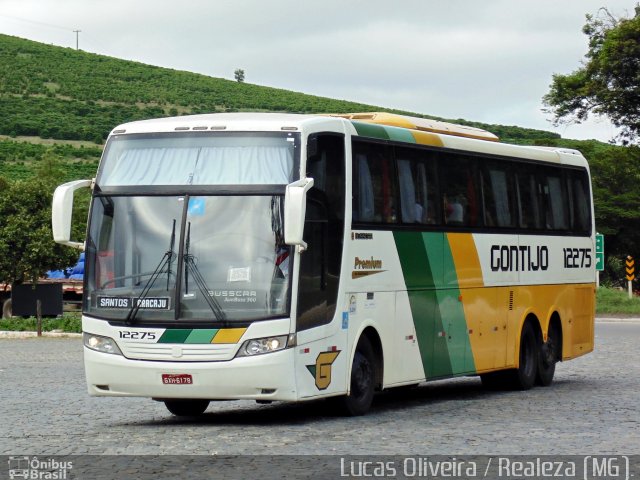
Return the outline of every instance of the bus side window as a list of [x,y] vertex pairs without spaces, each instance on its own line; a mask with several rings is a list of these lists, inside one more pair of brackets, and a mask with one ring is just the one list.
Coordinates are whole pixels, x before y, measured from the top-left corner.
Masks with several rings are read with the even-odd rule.
[[374,196],[372,179],[366,156],[363,154],[357,154],[355,158],[357,165],[357,180],[354,179],[354,185],[357,181],[357,189],[353,188],[358,194],[355,200],[355,206],[353,218],[354,221],[371,222],[374,220]]
[[422,223],[424,208],[416,196],[416,190],[413,175],[411,161],[399,159],[397,161],[401,209],[401,218],[403,223]]
[[515,195],[512,177],[507,164],[502,163],[489,163],[482,176],[483,180],[484,209],[485,226],[489,227],[506,228],[516,227]]
[[585,234],[589,234],[591,230],[591,215],[589,207],[589,187],[587,174],[583,171],[576,171],[570,170],[568,173],[568,180],[571,210],[571,218],[572,230],[577,233]]
[[479,199],[477,181],[478,176],[475,172],[474,164],[472,160],[456,155],[450,154],[442,157],[443,161],[439,163],[441,174],[440,181],[442,197],[442,205],[445,225],[471,227],[480,225],[481,215],[481,206]]
[[398,214],[396,206],[396,190],[395,171],[391,161],[392,157],[391,150],[387,145],[358,141],[353,143],[353,221],[363,223],[376,223],[380,224],[397,223],[398,219]]
[[396,147],[396,152],[399,188],[401,221],[406,224],[433,224],[437,223],[436,191],[435,184],[436,178],[434,161],[428,162],[431,158],[428,153],[406,148]]
[[562,173],[559,169],[551,168],[546,168],[543,175],[541,175],[541,189],[544,200],[545,229],[555,231],[567,231],[569,226],[568,219],[568,212],[567,208],[568,204],[566,192],[566,186],[563,180]]
[[538,230],[542,228],[541,211],[541,197],[538,193],[539,186],[537,182],[536,177],[532,171],[525,171],[517,174],[518,205],[520,224],[521,228]]

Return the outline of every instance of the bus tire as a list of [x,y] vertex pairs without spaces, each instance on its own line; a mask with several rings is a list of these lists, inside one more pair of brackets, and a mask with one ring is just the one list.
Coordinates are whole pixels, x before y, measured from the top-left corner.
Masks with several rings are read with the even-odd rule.
[[543,386],[548,386],[552,383],[555,371],[556,362],[559,360],[561,335],[556,323],[552,323],[549,328],[546,343],[540,339],[539,343],[537,372],[536,377],[536,384]]
[[370,342],[366,336],[362,336],[357,345],[351,370],[350,383],[350,393],[340,398],[342,411],[349,416],[357,416],[365,414],[370,408],[374,395],[376,383],[376,360],[373,348]]
[[2,318],[7,319],[13,318],[12,317],[12,301],[10,297],[9,299],[5,300],[3,304],[2,313]]
[[180,416],[198,416],[204,413],[210,402],[209,400],[195,399],[190,400],[165,400],[164,402],[166,407],[173,415]]
[[519,363],[519,367],[509,371],[509,379],[508,383],[511,388],[517,390],[528,390],[534,386],[537,374],[538,360],[538,352],[537,341],[534,329],[530,322],[525,322],[522,331],[520,340]]

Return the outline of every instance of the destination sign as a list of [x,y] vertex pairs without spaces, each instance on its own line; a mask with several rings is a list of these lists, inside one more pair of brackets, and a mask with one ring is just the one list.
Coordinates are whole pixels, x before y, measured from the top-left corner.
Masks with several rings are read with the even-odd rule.
[[135,297],[97,296],[97,304],[98,308],[113,309],[131,309],[137,300],[137,307],[141,310],[170,310],[170,297],[148,297],[139,299]]

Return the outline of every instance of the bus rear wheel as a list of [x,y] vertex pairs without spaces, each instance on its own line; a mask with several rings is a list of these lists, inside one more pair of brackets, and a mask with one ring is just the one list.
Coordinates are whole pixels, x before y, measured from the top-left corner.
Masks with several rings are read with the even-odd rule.
[[555,371],[555,367],[559,357],[561,336],[558,328],[556,324],[552,324],[549,328],[546,342],[540,341],[538,355],[539,359],[537,368],[536,383],[542,386],[548,386],[552,383]]
[[165,400],[164,402],[166,407],[173,415],[180,416],[199,416],[206,410],[210,402],[209,400],[194,399],[192,400]]
[[364,336],[359,340],[354,357],[351,371],[350,390],[349,394],[339,399],[341,408],[344,413],[351,416],[357,416],[365,414],[370,408],[374,396],[376,380],[376,361],[374,351],[368,338]]
[[517,390],[527,390],[533,387],[535,383],[538,369],[538,349],[536,337],[534,329],[530,322],[526,322],[523,327],[520,342],[519,367],[507,372],[507,383],[510,388]]

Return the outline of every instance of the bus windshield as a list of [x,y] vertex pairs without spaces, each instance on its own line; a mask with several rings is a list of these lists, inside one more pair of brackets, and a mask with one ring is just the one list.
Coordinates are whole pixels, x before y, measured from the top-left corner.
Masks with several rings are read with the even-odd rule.
[[250,134],[233,132],[186,132],[180,133],[117,135],[110,138],[101,166],[97,181],[99,187],[126,186],[182,185],[284,185],[293,181],[295,151],[298,133],[275,133],[255,132]]
[[87,245],[87,279],[85,295],[85,312],[96,317],[113,320],[142,321],[200,320],[215,321],[249,321],[289,315],[290,247],[284,246],[282,230],[282,195],[204,196],[118,196],[98,195],[94,199]]

